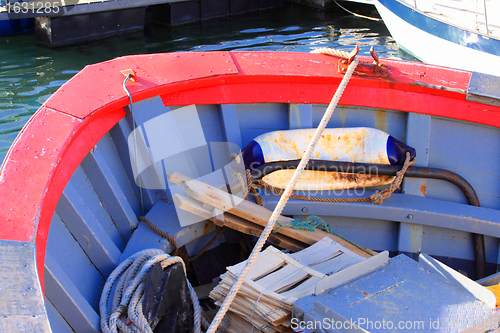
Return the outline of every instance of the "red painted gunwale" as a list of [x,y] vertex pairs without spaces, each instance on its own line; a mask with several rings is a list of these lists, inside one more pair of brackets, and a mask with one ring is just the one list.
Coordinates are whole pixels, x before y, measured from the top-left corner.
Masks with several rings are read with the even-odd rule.
[[[328,103],[342,78],[337,69],[338,59],[328,55],[272,52],[207,52],[203,53],[178,53],[143,55],[123,57],[86,67],[65,84],[39,109],[22,130],[8,153],[0,173],[0,222],[0,239],[30,242],[36,242],[39,277],[43,287],[43,272],[46,243],[51,220],[60,195],[74,171],[93,146],[125,115],[124,107],[130,103],[122,87],[123,77],[120,70],[133,69],[138,76],[137,82],[129,81],[128,86],[134,102],[160,95],[165,105],[274,102],[281,103]],[[500,123],[500,108],[466,101],[464,96],[472,73],[411,62],[381,59],[389,70],[389,78],[380,78],[353,76],[339,104],[398,110],[433,115],[498,127]],[[371,61],[367,58],[360,57],[361,61]]]

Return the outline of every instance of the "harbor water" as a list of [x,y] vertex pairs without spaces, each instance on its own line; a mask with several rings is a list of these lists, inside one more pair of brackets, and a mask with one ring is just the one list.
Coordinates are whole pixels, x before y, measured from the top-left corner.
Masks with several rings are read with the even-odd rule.
[[[370,20],[352,15],[337,7],[320,10],[296,4],[287,3],[284,7],[177,27],[162,26],[148,21],[143,32],[111,38],[82,45],[50,49],[36,45],[35,35],[29,35],[0,38],[0,163],[4,160],[9,148],[22,128],[34,112],[62,85],[86,65],[104,61],[124,55],[152,53],[190,51],[253,50],[297,52],[307,52],[319,47],[330,47],[350,51],[355,45],[359,45],[361,55],[368,55],[372,45],[380,57],[414,60],[411,56],[401,51],[390,35],[383,22]],[[359,9],[372,16],[377,16],[376,10],[365,6]]]

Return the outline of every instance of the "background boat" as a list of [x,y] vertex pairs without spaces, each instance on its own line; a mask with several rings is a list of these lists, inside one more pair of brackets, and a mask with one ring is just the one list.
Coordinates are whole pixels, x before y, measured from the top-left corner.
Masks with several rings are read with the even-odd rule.
[[[180,246],[185,245],[189,255],[194,254],[214,236],[215,225],[207,220],[181,228],[169,189],[156,188],[141,190],[134,179],[127,140],[134,129],[159,116],[183,106],[195,104],[206,142],[230,142],[242,149],[258,135],[274,130],[315,127],[343,76],[339,58],[316,54],[258,52],[200,52],[129,56],[86,67],[58,90],[37,112],[22,131],[7,155],[1,171],[0,194],[2,288],[11,292],[2,292],[0,326],[5,332],[20,327],[43,331],[48,329],[46,317],[55,332],[90,332],[99,330],[98,301],[105,278],[120,261],[143,248],[172,247],[137,218],[143,214],[160,229],[172,235]],[[348,86],[328,127],[374,127],[417,149],[417,165],[441,168],[453,171],[465,178],[477,192],[481,207],[470,206],[464,193],[451,183],[429,179],[406,179],[401,193],[395,193],[380,205],[365,203],[326,204],[319,202],[290,201],[283,214],[300,218],[312,214],[322,217],[339,234],[368,248],[412,255],[423,251],[474,277],[473,234],[483,235],[488,273],[495,273],[499,259],[500,215],[499,173],[499,107],[494,106],[498,98],[488,96],[477,83],[491,78],[474,73],[403,61],[381,60],[383,66],[373,65],[373,59],[362,57],[362,62]],[[120,71],[130,69],[136,73],[138,80],[127,85],[134,103],[134,115],[130,112],[128,96],[123,89],[124,76]],[[143,176],[157,177],[156,183],[168,184],[161,168]],[[273,208],[277,201],[275,194],[264,195],[264,207]],[[154,134],[163,137],[161,128]],[[218,241],[232,241],[229,236]],[[372,194],[372,189],[360,195]]]
[[377,0],[375,5],[391,34],[401,48],[424,62],[495,75],[500,75],[500,67],[496,65],[500,60],[500,26],[499,17],[500,7],[498,1],[450,1],[442,0],[438,1],[416,0]]

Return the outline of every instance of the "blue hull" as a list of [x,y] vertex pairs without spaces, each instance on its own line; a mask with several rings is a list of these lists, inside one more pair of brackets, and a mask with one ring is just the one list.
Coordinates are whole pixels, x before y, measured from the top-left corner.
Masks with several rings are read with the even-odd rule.
[[10,36],[15,35],[30,34],[34,33],[34,22],[35,22],[33,18],[26,18],[24,19],[19,19],[0,21],[0,37]]

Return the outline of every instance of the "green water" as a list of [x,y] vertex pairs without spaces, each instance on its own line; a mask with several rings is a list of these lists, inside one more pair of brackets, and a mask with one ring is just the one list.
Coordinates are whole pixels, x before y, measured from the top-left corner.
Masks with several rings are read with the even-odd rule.
[[[223,19],[207,21],[197,24],[172,28],[148,23],[143,32],[117,37],[83,45],[54,49],[37,46],[34,35],[0,38],[0,162],[4,160],[6,154],[19,132],[34,112],[63,84],[86,65],[107,60],[124,55],[184,51],[243,50],[267,50],[274,51],[307,52],[318,47],[330,47],[347,50],[352,49],[354,45],[359,45],[361,55],[369,55],[369,49],[373,45],[380,57],[404,59],[412,59],[409,55],[400,51],[383,23],[355,17],[336,7],[324,11],[288,3],[284,8],[280,8]],[[364,12],[376,16],[376,11],[364,7]]]

